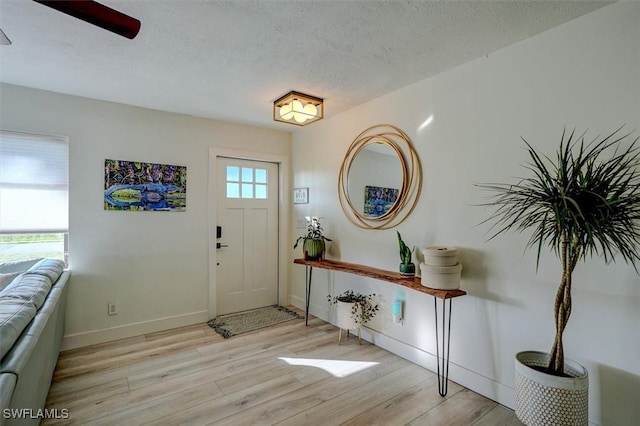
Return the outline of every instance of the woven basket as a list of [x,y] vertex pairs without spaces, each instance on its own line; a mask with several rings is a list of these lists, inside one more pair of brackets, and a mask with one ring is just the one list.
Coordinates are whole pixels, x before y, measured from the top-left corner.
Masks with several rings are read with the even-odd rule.
[[431,266],[424,263],[420,263],[421,273],[421,284],[426,287],[437,289],[444,289],[449,290],[458,289],[460,285],[462,266],[459,262],[452,266]]
[[426,265],[433,266],[443,267],[450,266],[455,266],[458,262],[457,256],[458,252],[457,248],[453,247],[437,246],[427,247],[423,249],[424,262]]
[[529,426],[546,426],[550,425],[559,426],[565,425],[569,426],[588,425],[588,373],[586,369],[575,361],[565,358],[564,372],[571,377],[560,377],[542,372],[531,367],[545,367],[549,356],[547,353],[531,351],[517,353],[515,363],[515,391],[516,415],[524,423]]

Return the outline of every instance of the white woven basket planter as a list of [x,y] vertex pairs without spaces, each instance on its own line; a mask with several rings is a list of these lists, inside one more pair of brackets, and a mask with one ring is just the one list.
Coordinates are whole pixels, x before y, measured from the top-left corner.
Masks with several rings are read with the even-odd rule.
[[453,266],[433,266],[422,263],[420,264],[421,272],[421,284],[426,287],[437,289],[444,289],[449,290],[458,289],[460,285],[462,266],[459,262]]
[[458,252],[457,248],[453,247],[437,246],[427,247],[423,249],[424,263],[430,266],[438,266],[443,267],[450,266],[454,266],[458,263],[457,256]]
[[572,377],[559,377],[536,370],[530,366],[545,367],[550,354],[534,351],[526,351],[517,353],[515,363],[515,391],[516,415],[524,423],[529,426],[545,426],[552,425],[557,426],[566,425],[588,425],[588,371],[578,363],[569,359],[565,358],[564,372]]

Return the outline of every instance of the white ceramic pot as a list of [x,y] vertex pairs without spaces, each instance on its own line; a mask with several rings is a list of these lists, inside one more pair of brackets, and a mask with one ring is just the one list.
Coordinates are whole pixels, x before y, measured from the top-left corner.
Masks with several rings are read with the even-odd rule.
[[421,272],[421,284],[426,287],[437,289],[453,290],[460,288],[460,281],[462,266],[459,262],[452,266],[433,266],[422,263],[420,264]]
[[[354,305],[357,304],[338,301],[336,305],[336,325],[341,329],[346,330],[350,330],[357,329],[359,325],[356,323],[354,318],[352,318],[352,310]],[[356,308],[359,309],[359,306]]]
[[527,351],[516,354],[515,364],[515,393],[516,415],[524,423],[529,426],[566,425],[588,425],[588,372],[582,365],[565,357],[564,372],[571,377],[558,377],[533,368],[546,366],[549,354],[535,351]]
[[457,248],[453,247],[437,246],[423,248],[424,264],[431,266],[454,266],[458,263],[457,256],[458,252]]

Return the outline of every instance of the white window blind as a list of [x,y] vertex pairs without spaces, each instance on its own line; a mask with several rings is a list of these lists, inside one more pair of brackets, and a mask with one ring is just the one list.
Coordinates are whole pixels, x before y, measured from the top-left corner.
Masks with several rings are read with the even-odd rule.
[[49,232],[68,232],[68,139],[63,137],[38,135],[0,130],[0,233]]

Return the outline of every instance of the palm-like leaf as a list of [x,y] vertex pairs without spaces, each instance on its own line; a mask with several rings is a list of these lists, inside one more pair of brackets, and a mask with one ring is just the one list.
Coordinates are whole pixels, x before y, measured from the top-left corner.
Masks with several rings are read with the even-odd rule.
[[585,260],[587,256],[600,255],[609,263],[618,254],[638,271],[636,261],[640,260],[640,149],[637,137],[624,148],[622,142],[628,142],[629,134],[621,134],[619,129],[606,137],[585,143],[585,134],[577,136],[575,131],[569,134],[563,133],[555,159],[540,154],[525,139],[530,159],[524,167],[533,175],[512,184],[482,184],[477,186],[495,193],[485,205],[496,209],[485,222],[492,222],[490,240],[507,231],[532,231],[526,247],[536,249],[538,267],[543,246],[548,246],[560,257],[563,267],[563,275],[556,298],[556,338],[550,358],[549,370],[560,375],[564,364],[562,344],[562,333],[571,312],[571,300],[570,296],[571,276],[578,260]]

